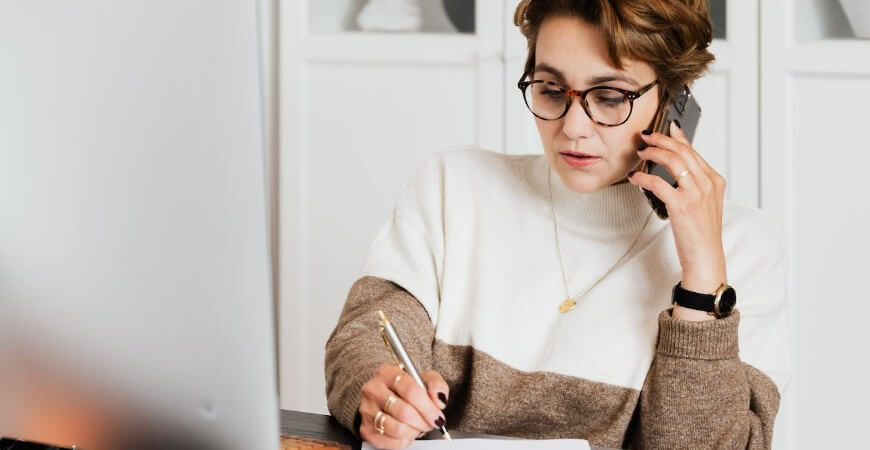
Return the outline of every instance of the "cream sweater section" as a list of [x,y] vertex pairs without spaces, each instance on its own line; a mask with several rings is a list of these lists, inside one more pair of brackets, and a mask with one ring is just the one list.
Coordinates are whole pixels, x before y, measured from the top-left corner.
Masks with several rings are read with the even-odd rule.
[[[394,282],[412,294],[425,309],[435,329],[435,338],[448,344],[470,346],[520,371],[545,371],[640,390],[655,355],[660,313],[671,306],[671,289],[682,277],[670,222],[653,215],[641,229],[651,211],[638,187],[625,183],[587,194],[571,192],[554,172],[551,179],[562,254],[570,297],[576,297],[614,265],[640,233],[640,238],[626,258],[567,314],[559,314],[558,307],[565,296],[554,235],[547,184],[548,161],[544,155],[508,155],[477,148],[442,151],[423,165],[401,191],[392,215],[375,236],[360,276],[370,275]],[[739,358],[772,379],[781,392],[789,377],[786,301],[786,253],[783,234],[763,212],[748,205],[726,199],[723,214],[723,240],[729,282],[737,292]]]

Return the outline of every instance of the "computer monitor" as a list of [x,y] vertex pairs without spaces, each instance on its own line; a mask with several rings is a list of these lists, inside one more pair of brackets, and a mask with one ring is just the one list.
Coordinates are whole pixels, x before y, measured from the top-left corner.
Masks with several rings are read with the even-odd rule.
[[278,448],[279,426],[268,237],[256,0],[22,1],[0,1],[0,436],[78,448],[267,449]]

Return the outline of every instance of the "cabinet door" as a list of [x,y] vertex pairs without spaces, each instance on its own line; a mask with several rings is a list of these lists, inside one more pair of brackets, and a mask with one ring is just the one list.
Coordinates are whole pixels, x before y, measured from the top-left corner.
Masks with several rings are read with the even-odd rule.
[[[423,32],[367,32],[355,30],[354,17],[363,2],[285,2],[281,4],[280,133],[280,298],[281,407],[290,409],[325,413],[323,347],[336,322],[352,283],[358,278],[370,243],[379,227],[387,220],[400,190],[420,166],[436,152],[452,146],[474,144],[500,151],[503,146],[502,46],[503,37],[501,2],[477,1],[475,33],[439,32],[424,15]],[[421,2],[425,13],[444,13],[438,1]]]
[[[789,304],[792,356],[792,378],[783,396],[774,442],[778,448],[846,448],[860,446],[870,394],[863,387],[870,365],[865,355],[870,334],[864,320],[870,310],[863,281],[867,278],[865,257],[870,251],[867,229],[870,222],[870,203],[866,198],[870,154],[866,150],[867,109],[870,102],[870,41],[855,38],[844,5],[860,7],[863,2],[816,0],[765,0],[761,6],[762,39],[761,52],[762,121],[761,196],[762,206],[784,229],[788,248]],[[784,434],[779,431],[782,418],[788,424]]]

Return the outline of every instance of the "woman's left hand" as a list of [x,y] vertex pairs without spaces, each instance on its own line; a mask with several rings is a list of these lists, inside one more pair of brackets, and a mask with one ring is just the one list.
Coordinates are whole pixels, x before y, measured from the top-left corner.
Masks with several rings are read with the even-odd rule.
[[[670,137],[660,133],[640,136],[650,146],[637,152],[641,159],[650,160],[666,168],[673,177],[688,169],[689,173],[680,179],[676,189],[660,177],[638,171],[628,178],[630,182],[651,191],[666,205],[678,255],[683,272],[682,285],[686,290],[712,294],[727,278],[722,238],[722,224],[723,206],[726,182],[697,152],[686,137],[681,128],[671,122]],[[684,314],[690,311],[696,313],[700,312],[686,309],[680,312],[690,320],[694,317],[699,320],[712,319],[705,314]],[[678,307],[674,308],[674,316],[678,316]]]

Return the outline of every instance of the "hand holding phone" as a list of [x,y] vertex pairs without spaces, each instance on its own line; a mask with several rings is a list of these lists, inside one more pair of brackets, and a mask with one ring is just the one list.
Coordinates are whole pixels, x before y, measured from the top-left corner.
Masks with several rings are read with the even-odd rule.
[[[686,85],[678,91],[666,96],[666,101],[663,101],[653,120],[651,130],[670,136],[670,125],[672,121],[677,120],[681,128],[691,143],[700,117],[701,110],[694,96]],[[640,171],[661,177],[673,187],[677,187],[676,181],[666,168],[649,160],[644,160]],[[668,213],[664,202],[647,189],[641,188],[649,203],[659,218],[663,220],[668,219]],[[641,148],[645,148],[645,142]]]

